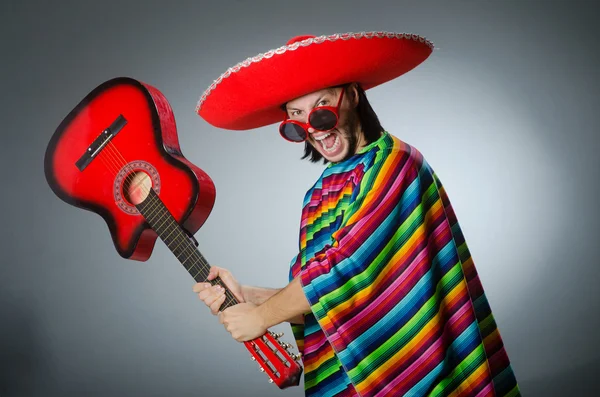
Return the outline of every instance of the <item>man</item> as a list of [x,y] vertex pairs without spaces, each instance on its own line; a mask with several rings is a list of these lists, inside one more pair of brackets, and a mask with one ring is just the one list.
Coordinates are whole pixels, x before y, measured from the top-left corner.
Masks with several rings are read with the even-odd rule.
[[230,129],[251,129],[280,120],[279,133],[287,140],[305,143],[305,157],[313,161],[323,160],[328,166],[305,197],[301,223],[299,251],[290,265],[290,284],[279,290],[240,285],[226,269],[212,267],[209,279],[219,276],[241,303],[219,312],[225,299],[223,290],[201,282],[192,288],[238,342],[261,336],[269,327],[289,320],[305,365],[305,390],[307,395],[335,396],[520,396],[518,385],[458,222],[439,178],[418,150],[383,130],[363,91],[402,75],[422,62],[430,55],[433,45],[419,36],[378,32],[316,37],[304,36],[294,38],[285,46],[250,59],[229,70],[204,93],[196,111],[214,126]]

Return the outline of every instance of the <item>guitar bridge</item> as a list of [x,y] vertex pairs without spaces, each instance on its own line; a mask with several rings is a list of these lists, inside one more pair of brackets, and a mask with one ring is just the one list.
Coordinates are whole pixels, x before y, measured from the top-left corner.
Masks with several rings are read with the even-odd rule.
[[121,115],[119,115],[108,128],[103,131],[99,135],[86,150],[76,163],[77,168],[82,171],[89,165],[94,158],[109,142],[127,123],[127,120]]

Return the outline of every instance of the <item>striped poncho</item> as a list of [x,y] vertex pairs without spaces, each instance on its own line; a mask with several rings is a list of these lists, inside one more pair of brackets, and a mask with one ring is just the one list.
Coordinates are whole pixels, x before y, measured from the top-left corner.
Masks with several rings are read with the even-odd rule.
[[417,149],[386,132],[379,139],[361,150],[350,159],[329,165],[305,197],[301,220],[300,253],[291,261],[290,278],[300,277],[304,292],[311,306],[303,325],[291,324],[305,367],[305,393],[310,396],[519,396],[520,391],[496,324],[456,217],[440,180]]

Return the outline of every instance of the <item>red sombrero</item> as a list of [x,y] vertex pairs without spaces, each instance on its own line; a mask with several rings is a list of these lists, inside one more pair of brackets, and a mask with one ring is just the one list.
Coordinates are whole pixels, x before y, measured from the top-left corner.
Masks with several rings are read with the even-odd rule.
[[283,103],[323,88],[351,82],[358,82],[366,90],[393,79],[411,70],[428,58],[433,49],[433,43],[418,35],[406,33],[374,32],[336,34],[328,36],[298,36],[293,38],[284,46],[247,59],[228,69],[202,94],[195,111],[209,123],[215,127],[234,130],[246,130],[280,122],[284,115],[280,107]]

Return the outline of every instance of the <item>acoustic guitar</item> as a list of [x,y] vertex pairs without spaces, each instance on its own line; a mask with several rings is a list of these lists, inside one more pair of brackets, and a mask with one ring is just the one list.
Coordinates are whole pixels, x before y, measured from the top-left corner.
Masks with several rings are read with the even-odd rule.
[[[179,145],[174,116],[170,105],[162,93],[155,87],[131,78],[119,77],[101,84],[86,96],[64,119],[54,133],[46,150],[44,165],[47,182],[57,196],[68,204],[97,213],[106,221],[116,250],[125,259],[144,261],[149,258],[159,236],[196,282],[207,282],[224,286],[226,298],[220,310],[237,304],[238,300],[219,278],[207,281],[210,265],[198,249],[198,243],[193,236],[208,218],[215,202],[215,186],[207,174],[184,157]],[[300,355],[290,352],[291,345],[280,340],[281,334],[268,331],[262,336],[244,343],[252,358],[269,377],[269,381],[282,388],[298,385],[303,368],[299,364]]]

